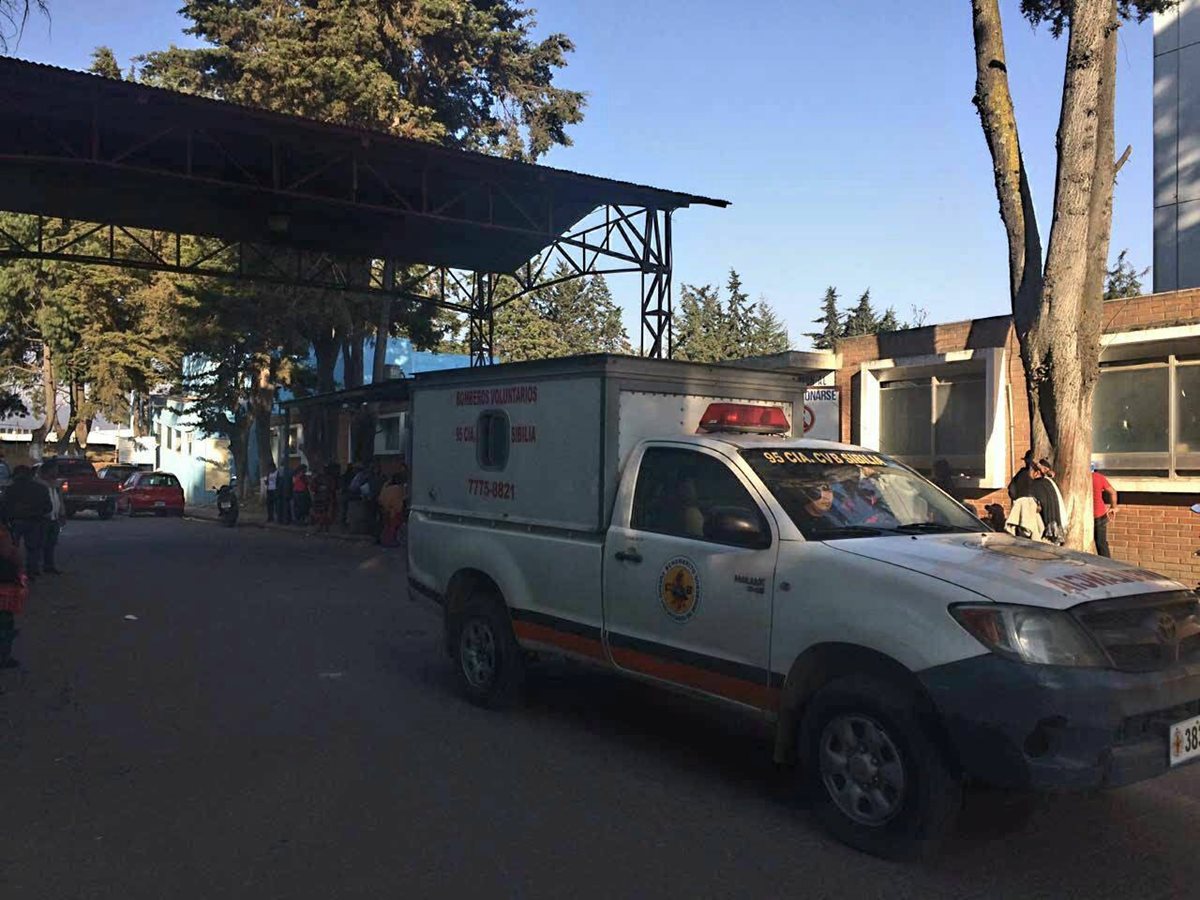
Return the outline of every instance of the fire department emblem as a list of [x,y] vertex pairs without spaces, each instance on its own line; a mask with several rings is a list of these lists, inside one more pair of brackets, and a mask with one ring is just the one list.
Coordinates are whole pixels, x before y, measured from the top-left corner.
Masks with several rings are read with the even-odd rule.
[[668,561],[663,570],[659,580],[659,597],[665,611],[674,621],[683,622],[691,618],[697,608],[700,597],[700,585],[696,566],[689,559],[682,557],[677,557]]

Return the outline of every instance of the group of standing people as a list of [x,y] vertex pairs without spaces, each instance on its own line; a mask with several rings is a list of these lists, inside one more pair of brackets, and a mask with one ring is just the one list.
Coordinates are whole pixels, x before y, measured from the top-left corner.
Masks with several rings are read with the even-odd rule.
[[60,534],[66,518],[64,500],[56,479],[56,467],[53,461],[46,461],[40,466],[36,476],[29,466],[21,465],[11,469],[0,456],[0,476],[6,484],[0,503],[0,669],[16,667],[17,663],[12,656],[12,645],[17,634],[15,615],[20,612],[28,579],[37,579],[42,573],[59,574],[55,557]]
[[[1055,471],[1046,459],[1038,459],[1030,449],[1024,456],[1024,466],[1014,476],[1007,487],[1012,506],[1005,522],[1005,529],[1011,533],[1037,540],[1060,545],[1065,543],[1067,530],[1073,510],[1069,509],[1057,484]],[[1115,516],[1119,498],[1116,490],[1093,462],[1091,467],[1093,496],[1092,510],[1097,554],[1106,557],[1111,556],[1107,535],[1108,523]]]
[[318,531],[327,532],[336,520],[346,529],[350,524],[351,504],[362,503],[369,530],[380,544],[395,546],[402,526],[407,498],[407,471],[403,468],[389,477],[384,474],[379,461],[375,460],[365,465],[347,464],[342,471],[337,463],[330,463],[315,477],[303,462],[291,469],[287,463],[271,470],[266,477],[267,510],[268,520],[283,524],[314,525]]

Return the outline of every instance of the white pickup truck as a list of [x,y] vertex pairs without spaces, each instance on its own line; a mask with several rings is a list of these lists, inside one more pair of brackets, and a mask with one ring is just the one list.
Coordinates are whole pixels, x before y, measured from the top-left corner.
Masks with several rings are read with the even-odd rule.
[[802,410],[804,384],[790,375],[714,366],[599,356],[419,376],[413,394],[413,486],[409,538],[410,588],[444,606],[446,646],[467,696],[489,706],[513,699],[531,656],[560,655],[741,707],[776,724],[776,758],[799,763],[796,776],[823,822],[845,842],[877,855],[904,856],[925,851],[951,828],[969,781],[1020,789],[1092,789],[1129,784],[1200,757],[1200,621],[1195,594],[1159,575],[1108,560],[996,533],[910,468],[877,451],[790,436]]

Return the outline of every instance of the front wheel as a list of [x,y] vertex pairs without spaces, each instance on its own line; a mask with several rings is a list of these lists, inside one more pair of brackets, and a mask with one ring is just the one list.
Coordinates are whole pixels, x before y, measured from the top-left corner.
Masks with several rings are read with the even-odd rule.
[[524,678],[524,668],[521,650],[517,643],[503,601],[492,595],[477,593],[468,599],[456,624],[454,646],[458,681],[470,701],[484,707],[497,708],[511,705],[519,695]]
[[932,855],[954,828],[962,803],[962,780],[952,771],[922,718],[915,694],[881,681],[860,675],[834,680],[813,697],[804,714],[799,737],[799,751],[804,788],[813,801],[816,818],[839,840],[868,854],[890,859],[909,859]]

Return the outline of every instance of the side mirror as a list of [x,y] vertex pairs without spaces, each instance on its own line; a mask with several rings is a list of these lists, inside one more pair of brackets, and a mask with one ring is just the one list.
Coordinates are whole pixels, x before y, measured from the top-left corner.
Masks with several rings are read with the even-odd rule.
[[769,532],[765,528],[760,516],[756,513],[739,508],[717,508],[711,512],[705,525],[704,534],[705,539],[718,543],[751,549],[763,549],[770,546],[771,540]]

